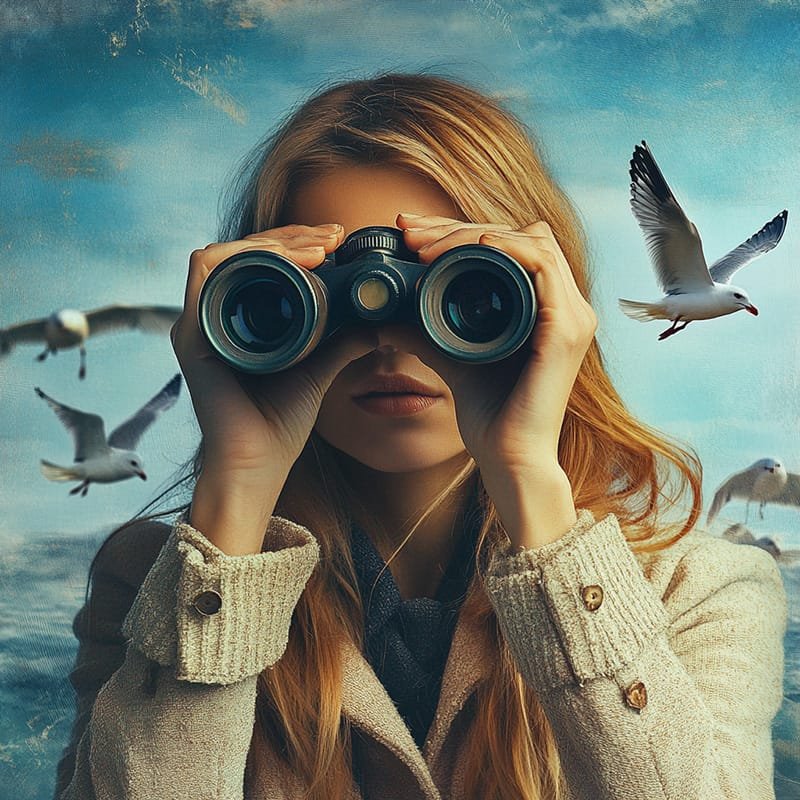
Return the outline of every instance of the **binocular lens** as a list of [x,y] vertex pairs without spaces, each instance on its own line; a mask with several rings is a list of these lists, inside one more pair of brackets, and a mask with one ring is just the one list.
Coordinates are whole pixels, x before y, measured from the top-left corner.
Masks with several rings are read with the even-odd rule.
[[536,304],[533,286],[524,269],[512,258],[498,249],[483,245],[461,245],[451,249],[433,261],[418,286],[420,323],[432,342],[448,355],[461,361],[476,363],[487,363],[507,357],[521,346],[532,330],[536,313]]
[[500,280],[496,275],[478,270],[463,272],[455,277],[448,285],[443,294],[442,311],[454,333],[468,342],[481,343],[492,341],[498,337],[509,327],[513,311],[513,304],[508,285]]
[[325,328],[327,309],[324,290],[310,273],[299,268],[283,257],[268,251],[249,251],[231,256],[216,267],[204,284],[199,300],[199,320],[201,329],[210,345],[222,359],[238,370],[258,374],[285,369],[301,359],[317,345]]
[[298,291],[293,285],[278,275],[277,277],[267,277],[240,284],[226,296],[222,304],[221,319],[231,340],[244,349],[261,353],[270,352],[280,347],[297,326],[297,320],[302,311],[302,301]]

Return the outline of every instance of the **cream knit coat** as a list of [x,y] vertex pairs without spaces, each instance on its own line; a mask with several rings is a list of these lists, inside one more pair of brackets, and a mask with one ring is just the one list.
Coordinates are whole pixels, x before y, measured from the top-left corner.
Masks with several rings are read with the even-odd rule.
[[[556,736],[570,800],[767,800],[772,797],[771,722],[781,702],[786,603],[780,576],[772,558],[763,551],[694,532],[663,552],[634,557],[612,515],[598,522],[585,510],[572,530],[561,539],[536,550],[496,552],[489,566],[487,590],[523,678],[537,691]],[[70,800],[298,800],[305,795],[299,781],[273,753],[261,783],[244,785],[245,763],[253,731],[257,673],[279,660],[286,645],[293,609],[318,559],[318,546],[309,530],[273,517],[260,555],[227,557],[188,524],[177,524],[172,532],[152,522],[133,526],[115,538],[100,557],[92,598],[75,620],[81,646],[72,679],[78,691],[78,715],[71,745],[60,765],[61,799]],[[486,677],[493,655],[492,643],[459,619],[445,671],[438,709],[423,749],[419,750],[379,681],[355,646],[344,644],[343,712],[357,731],[353,752],[362,780],[351,796],[373,800],[470,800],[461,783],[463,750],[475,689]],[[119,633],[122,617],[146,571],[143,583]],[[149,572],[153,556],[167,538]]]

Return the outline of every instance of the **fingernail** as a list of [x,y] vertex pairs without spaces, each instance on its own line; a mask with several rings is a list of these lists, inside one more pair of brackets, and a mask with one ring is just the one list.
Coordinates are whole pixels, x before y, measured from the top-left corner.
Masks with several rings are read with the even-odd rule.
[[332,230],[336,232],[342,230],[342,225],[338,223],[328,223],[320,226],[320,227]]
[[407,219],[413,219],[421,217],[423,215],[405,212],[401,212],[401,213],[397,215]]

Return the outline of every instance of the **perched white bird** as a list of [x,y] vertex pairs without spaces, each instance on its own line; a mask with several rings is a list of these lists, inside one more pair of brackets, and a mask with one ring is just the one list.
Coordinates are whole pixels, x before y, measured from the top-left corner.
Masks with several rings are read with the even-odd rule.
[[65,468],[42,459],[41,469],[44,476],[53,481],[77,480],[82,482],[70,490],[70,494],[87,494],[90,483],[111,483],[137,476],[146,481],[140,458],[134,450],[141,436],[160,414],[174,405],[179,394],[182,380],[180,374],[176,374],[160,391],[131,417],[115,429],[107,439],[102,418],[97,415],[76,410],[58,402],[35,386],[36,394],[46,401],[73,436],[75,447],[74,464]]
[[780,460],[773,458],[762,458],[744,470],[728,477],[716,490],[706,522],[710,524],[725,504],[734,498],[746,500],[746,520],[749,513],[749,503],[758,501],[759,505],[759,516],[763,519],[763,509],[767,503],[772,503],[800,507],[800,475],[787,472]]
[[781,556],[781,549],[777,542],[772,538],[767,536],[756,539],[746,526],[740,523],[735,523],[725,530],[721,537],[736,544],[744,544],[758,547],[770,553],[773,557],[778,558]]
[[167,332],[183,310],[179,307],[167,306],[138,306],[112,305],[85,312],[72,309],[60,309],[48,317],[21,323],[0,330],[0,356],[7,354],[16,344],[45,342],[46,348],[36,357],[40,362],[50,354],[55,354],[59,350],[80,347],[79,378],[84,379],[86,372],[84,343],[89,336],[125,329],[140,329],[147,332]]
[[627,316],[643,321],[660,319],[671,320],[673,325],[657,337],[662,340],[685,328],[690,321],[717,318],[743,309],[756,316],[758,312],[743,289],[729,284],[731,277],[749,262],[773,249],[781,239],[786,226],[788,211],[784,210],[748,239],[707,268],[701,239],[695,226],[686,216],[669,187],[644,140],[640,145],[636,145],[630,164],[632,211],[643,231],[659,285],[666,295],[660,300],[652,303],[619,299],[620,308]]

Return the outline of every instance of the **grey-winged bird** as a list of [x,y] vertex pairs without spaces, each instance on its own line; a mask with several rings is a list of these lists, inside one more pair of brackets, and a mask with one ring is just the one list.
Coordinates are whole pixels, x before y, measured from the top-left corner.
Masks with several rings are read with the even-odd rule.
[[134,450],[141,436],[160,414],[174,405],[179,395],[182,380],[180,374],[176,374],[162,389],[132,416],[120,425],[106,438],[103,419],[98,415],[77,410],[62,404],[45,394],[39,387],[35,387],[36,394],[46,401],[72,435],[75,448],[74,463],[66,468],[42,459],[41,469],[44,476],[52,481],[81,481],[68,493],[86,496],[90,483],[111,483],[137,476],[146,481],[141,460]]
[[632,211],[643,232],[657,278],[664,296],[656,302],[644,302],[620,299],[618,304],[625,314],[640,321],[663,319],[672,321],[672,325],[657,337],[662,340],[684,329],[691,321],[711,319],[744,310],[754,315],[758,314],[746,291],[729,283],[732,276],[751,261],[773,249],[781,239],[786,226],[788,211],[784,210],[744,242],[708,267],[704,255],[700,236],[695,226],[687,217],[674,196],[646,143],[642,141],[641,145],[636,145],[630,165]]
[[781,461],[774,458],[762,458],[743,470],[728,477],[716,490],[707,518],[707,524],[711,523],[725,504],[734,498],[746,500],[746,520],[749,513],[749,503],[759,502],[759,516],[763,519],[763,510],[766,504],[771,503],[800,507],[800,475],[787,472]]
[[47,317],[20,323],[0,330],[0,356],[7,354],[17,344],[44,343],[46,348],[36,357],[40,362],[50,354],[56,354],[59,350],[79,347],[80,353],[79,378],[84,379],[86,372],[86,354],[84,343],[90,336],[127,329],[139,329],[146,332],[167,333],[182,311],[178,306],[131,306],[117,304],[83,312],[73,309],[60,309]]

